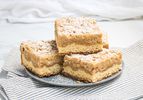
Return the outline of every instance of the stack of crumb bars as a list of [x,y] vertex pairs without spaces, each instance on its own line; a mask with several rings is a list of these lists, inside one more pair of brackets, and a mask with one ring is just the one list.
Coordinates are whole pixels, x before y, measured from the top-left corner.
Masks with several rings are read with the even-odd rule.
[[55,22],[55,40],[46,41],[40,40],[42,41],[30,41],[22,42],[20,47],[21,55],[21,62],[25,67],[27,69],[33,73],[40,77],[48,77],[52,75],[54,75],[61,74],[74,79],[85,82],[96,82],[106,78],[120,71],[122,66],[122,55],[120,51],[114,50],[109,49],[107,34],[103,34],[101,30],[99,28],[94,18],[84,17],[62,17],[64,18],[57,19]]

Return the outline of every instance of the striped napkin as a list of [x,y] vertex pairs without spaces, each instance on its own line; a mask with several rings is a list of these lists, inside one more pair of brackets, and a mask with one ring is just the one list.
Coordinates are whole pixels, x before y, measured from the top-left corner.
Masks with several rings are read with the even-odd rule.
[[25,70],[21,67],[20,63],[19,50],[16,48],[10,52],[9,56],[7,58],[3,67],[3,71],[8,73],[6,78],[0,79],[0,93],[8,100],[58,100],[87,100],[120,100],[127,99],[132,100],[139,99],[143,97],[143,40],[141,40],[128,48],[122,49],[123,55],[123,59],[124,63],[123,72],[121,76],[114,80],[100,85],[89,87],[80,87],[76,88],[64,87],[59,87],[51,86],[47,84],[38,82],[30,78],[29,77],[25,72]]

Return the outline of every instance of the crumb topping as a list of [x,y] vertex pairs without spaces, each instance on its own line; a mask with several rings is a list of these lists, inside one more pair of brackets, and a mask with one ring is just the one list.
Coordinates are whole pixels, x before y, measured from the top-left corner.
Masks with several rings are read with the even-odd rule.
[[83,61],[88,61],[86,62],[91,61],[98,63],[99,62],[100,62],[106,58],[118,57],[117,56],[122,52],[113,50],[105,49],[104,50],[96,54],[90,54],[86,55],[80,54],[72,54],[71,57],[76,58],[77,58]]
[[22,43],[22,45],[24,45],[27,49],[31,49],[35,52],[33,53],[41,54],[39,55],[44,54],[49,54],[57,52],[57,49],[56,44],[54,40],[50,41],[45,41],[41,40],[39,41],[27,41]]
[[94,18],[84,17],[64,17],[58,20],[59,22],[58,31],[59,29],[60,33],[65,34],[83,34],[87,33],[94,34],[101,34],[101,33],[98,26],[97,27],[96,20]]

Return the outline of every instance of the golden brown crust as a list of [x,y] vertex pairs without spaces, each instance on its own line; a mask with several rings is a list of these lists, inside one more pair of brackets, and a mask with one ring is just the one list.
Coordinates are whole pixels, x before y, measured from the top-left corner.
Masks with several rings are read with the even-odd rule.
[[92,74],[93,73],[100,71],[103,71],[112,66],[114,65],[112,64],[121,64],[122,62],[122,55],[120,51],[109,50],[107,49],[102,49],[104,50],[95,54],[87,54],[89,55],[78,54],[66,55],[64,58],[64,66],[68,66],[69,65],[73,67],[81,67],[83,68]]

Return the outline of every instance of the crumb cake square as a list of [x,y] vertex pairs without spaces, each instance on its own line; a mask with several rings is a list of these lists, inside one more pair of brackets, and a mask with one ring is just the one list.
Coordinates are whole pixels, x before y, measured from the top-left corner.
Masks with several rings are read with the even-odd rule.
[[101,51],[103,47],[102,40],[102,33],[97,24],[96,25],[96,20],[94,18],[84,17],[62,17],[64,18],[57,19],[55,22],[55,34],[56,40],[58,51],[61,54],[81,53],[92,53],[96,52]]
[[54,75],[60,73],[62,68],[61,66],[63,62],[63,57],[59,55],[57,50],[56,43],[56,42],[52,40],[53,41],[28,41],[21,43],[20,49],[21,53],[21,64],[25,66],[25,68],[29,70],[40,77],[49,76]]
[[122,60],[122,55],[120,51],[111,50],[107,49],[103,49],[103,51],[101,51],[95,54],[90,54],[86,55],[80,54],[76,54],[66,55],[64,59],[63,69],[62,74],[63,72],[63,75],[74,78],[75,79],[86,82],[96,82],[108,77],[116,73],[121,70]]

